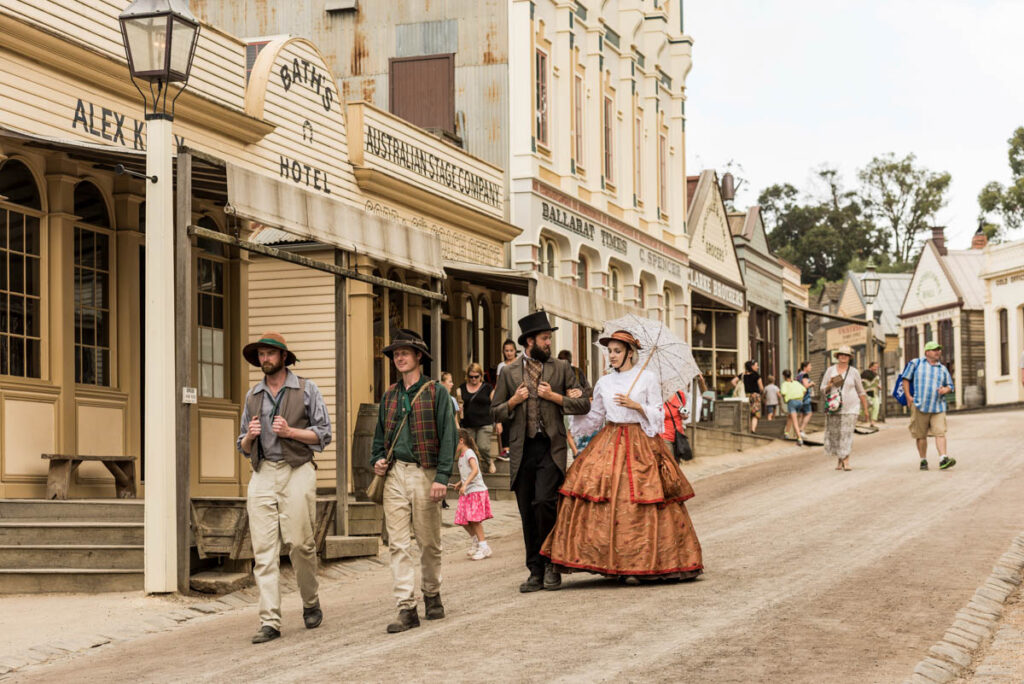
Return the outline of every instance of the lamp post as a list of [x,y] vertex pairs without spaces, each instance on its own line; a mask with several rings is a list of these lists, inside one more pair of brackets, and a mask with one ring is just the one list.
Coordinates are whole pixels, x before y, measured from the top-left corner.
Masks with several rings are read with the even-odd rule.
[[174,279],[172,129],[175,102],[186,87],[199,35],[199,24],[189,10],[187,0],[136,0],[118,16],[132,81],[144,100],[147,140],[145,267],[145,316],[146,342],[144,375],[145,427],[144,584],[146,593],[163,593],[177,591],[177,559],[175,417],[176,399],[175,378]]
[[878,294],[880,285],[880,280],[876,272],[876,268],[873,264],[869,264],[864,275],[861,279],[861,286],[866,306],[866,318],[868,322],[867,356],[866,363],[869,367],[873,361],[874,341],[874,312],[873,303]]

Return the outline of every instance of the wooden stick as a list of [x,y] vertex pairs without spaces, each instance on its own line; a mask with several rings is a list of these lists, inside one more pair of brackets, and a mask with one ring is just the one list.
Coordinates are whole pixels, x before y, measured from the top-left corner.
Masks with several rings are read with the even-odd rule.
[[640,370],[640,371],[634,379],[626,393],[627,399],[643,371],[645,370],[647,366],[654,354],[658,347],[654,347],[646,360]]

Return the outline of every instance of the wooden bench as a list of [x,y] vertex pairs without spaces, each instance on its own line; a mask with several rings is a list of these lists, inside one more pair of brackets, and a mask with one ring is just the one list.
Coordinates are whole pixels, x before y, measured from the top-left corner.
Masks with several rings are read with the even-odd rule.
[[68,498],[71,477],[83,461],[100,461],[114,477],[117,498],[136,498],[135,469],[136,456],[122,455],[76,455],[42,454],[41,458],[49,461],[46,498],[64,500]]

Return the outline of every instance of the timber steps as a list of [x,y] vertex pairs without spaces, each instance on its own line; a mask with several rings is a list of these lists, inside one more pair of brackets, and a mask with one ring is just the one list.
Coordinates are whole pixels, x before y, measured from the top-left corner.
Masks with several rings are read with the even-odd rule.
[[143,588],[143,524],[144,510],[142,500],[72,500],[60,501],[0,499],[0,594],[21,593],[132,591]]

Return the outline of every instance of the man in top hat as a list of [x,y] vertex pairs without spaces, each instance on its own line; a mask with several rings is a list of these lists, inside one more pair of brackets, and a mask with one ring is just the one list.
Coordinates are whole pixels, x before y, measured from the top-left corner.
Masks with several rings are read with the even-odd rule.
[[261,368],[265,376],[245,397],[237,447],[250,461],[254,472],[248,486],[247,507],[254,558],[254,574],[260,595],[259,608],[260,630],[252,639],[252,643],[263,643],[279,637],[281,625],[279,563],[283,543],[287,546],[303,604],[303,619],[307,630],[320,626],[323,617],[318,598],[317,563],[314,533],[316,498],[316,476],[313,461],[314,451],[322,451],[332,438],[329,414],[320,391],[312,381],[295,375],[287,368],[298,361],[280,334],[269,332],[244,347],[243,356],[251,364]]
[[446,495],[457,443],[455,416],[450,396],[442,385],[425,377],[422,372],[422,360],[431,358],[427,345],[419,333],[401,328],[383,350],[402,376],[400,381],[389,388],[381,399],[377,423],[371,449],[370,463],[377,475],[386,476],[383,503],[398,619],[387,626],[387,633],[401,632],[420,626],[414,589],[415,569],[410,538],[414,534],[420,550],[421,586],[427,619],[439,619],[445,616],[440,594],[441,578],[441,502]]
[[551,357],[552,333],[556,328],[550,325],[546,313],[540,310],[519,320],[521,332],[518,341],[525,351],[522,357],[506,367],[498,378],[492,401],[492,415],[496,421],[510,421],[510,462],[511,486],[515,493],[522,522],[529,579],[519,587],[524,594],[542,589],[554,590],[560,588],[561,576],[540,554],[541,546],[555,524],[558,490],[564,479],[567,457],[567,440],[563,415],[586,414],[590,407],[569,364]]

